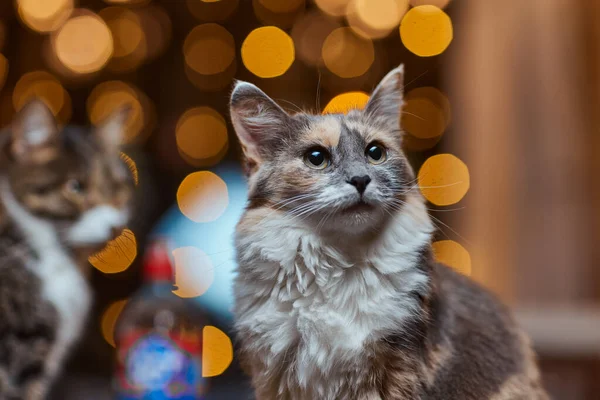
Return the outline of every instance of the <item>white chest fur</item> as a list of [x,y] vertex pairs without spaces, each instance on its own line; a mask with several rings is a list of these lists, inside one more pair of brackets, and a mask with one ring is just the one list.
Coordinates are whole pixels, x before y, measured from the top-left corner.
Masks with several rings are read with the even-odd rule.
[[[408,293],[425,285],[428,278],[415,267],[420,249],[429,242],[432,229],[425,212],[419,208],[414,212],[400,215],[387,232],[368,248],[346,249],[324,243],[322,239],[282,215],[267,217],[247,230],[242,224],[237,237],[239,273],[236,283],[236,326],[240,330],[243,349],[253,361],[253,378],[255,385],[273,388],[273,383],[267,380],[279,379],[276,390],[286,393],[302,393],[316,399],[332,399],[346,397],[350,390],[348,380],[366,376],[369,343],[401,329],[403,322],[415,309],[417,305]],[[293,367],[285,362],[295,360]]]

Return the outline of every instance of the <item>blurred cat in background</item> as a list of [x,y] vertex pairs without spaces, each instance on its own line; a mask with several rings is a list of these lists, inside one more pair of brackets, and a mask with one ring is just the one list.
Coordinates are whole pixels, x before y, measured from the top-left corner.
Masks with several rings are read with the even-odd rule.
[[60,129],[51,112],[42,101],[33,100],[18,113],[10,127],[0,138],[0,399],[18,399],[35,400],[45,398],[50,385],[57,375],[68,352],[81,333],[91,302],[91,294],[84,272],[88,267],[87,258],[120,233],[130,218],[134,182],[130,170],[121,156],[120,145],[129,109],[125,107],[111,115],[100,125],[91,129],[68,126]]
[[364,110],[352,110],[346,115],[289,114],[254,85],[238,81],[231,98],[231,118],[245,153],[249,182],[249,202],[236,231],[238,274],[234,286],[236,326],[241,344],[239,358],[252,379],[258,400],[505,400],[546,399],[529,341],[516,325],[509,311],[490,293],[463,275],[435,262],[431,246],[434,230],[413,171],[403,152],[400,119],[403,90],[403,68],[392,70],[374,90]]

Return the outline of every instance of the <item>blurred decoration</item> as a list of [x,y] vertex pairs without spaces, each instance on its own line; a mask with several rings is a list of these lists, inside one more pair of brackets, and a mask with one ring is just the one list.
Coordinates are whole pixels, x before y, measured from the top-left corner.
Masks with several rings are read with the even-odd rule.
[[139,173],[135,162],[126,154],[122,152],[120,153],[121,157],[125,162],[129,168],[132,174],[135,184],[136,185],[140,184],[139,183]]
[[229,18],[237,8],[239,4],[239,0],[214,0],[210,1],[204,0],[187,0],[187,5],[189,10],[198,20],[209,22],[218,22],[223,21]]
[[142,8],[136,8],[132,10],[139,18],[144,35],[143,48],[145,55],[145,62],[153,61],[164,53],[168,46],[172,38],[172,23],[170,18],[163,8],[154,5],[150,5]]
[[295,23],[291,31],[291,35],[295,45],[297,57],[306,64],[310,66],[319,66],[323,65],[322,50],[323,44],[328,36],[336,29],[342,27],[339,21],[317,11],[308,11],[299,18]]
[[401,39],[406,48],[413,53],[419,56],[424,57],[436,56],[444,52],[451,42],[453,37],[453,31],[452,22],[449,16],[443,11],[437,7],[430,5],[425,5],[412,8],[406,14],[402,20],[400,27],[400,33]]
[[203,330],[203,337],[202,372],[203,377],[213,377],[222,374],[229,366],[233,360],[233,346],[230,338],[223,332],[219,329],[213,326],[206,326]]
[[432,5],[437,7],[441,9],[445,8],[450,2],[450,0],[408,0],[410,1],[410,5],[414,7],[425,5]]
[[406,149],[412,151],[422,151],[430,149],[440,141],[451,120],[451,108],[449,100],[444,94],[434,87],[422,87],[411,90],[405,97],[402,113],[402,124],[403,130],[407,133],[404,144]]
[[[236,48],[233,36],[223,27],[215,23],[207,23],[196,27],[189,33],[185,40],[183,47],[183,52],[186,64],[186,74],[190,80],[200,89],[209,91],[222,89],[230,85],[236,72]],[[207,58],[207,54],[212,55]]]
[[227,186],[223,180],[217,175],[209,171],[199,171],[188,175],[181,183],[177,191],[177,202],[181,211],[186,217],[195,222],[201,223],[214,221],[220,217],[225,211],[228,205],[229,201]]
[[101,70],[108,62],[113,54],[114,48],[113,38],[110,29],[101,17],[91,11],[78,9],[74,14],[60,29],[53,34],[52,41],[52,45],[58,59],[67,69],[76,74],[90,74]]
[[130,229],[124,229],[122,233],[116,238],[108,243],[103,250],[89,258],[89,262],[98,270],[106,274],[114,274],[122,272],[129,268],[137,256],[137,243],[135,235]]
[[9,64],[8,60],[4,55],[0,54],[0,91],[4,86],[8,74],[9,68]]
[[324,12],[332,16],[339,17],[345,15],[346,11],[351,0],[315,0],[315,2],[320,9]]
[[374,49],[372,41],[356,35],[352,29],[347,27],[343,27],[335,30],[329,34],[323,44],[322,51],[322,57],[327,68],[336,75],[342,78],[351,78],[363,75],[370,68],[374,61]]
[[145,137],[141,133],[147,128],[150,117],[149,103],[149,99],[138,89],[130,84],[120,81],[109,81],[100,84],[93,89],[87,101],[87,109],[90,120],[95,126],[99,124],[116,110],[125,105],[130,105],[132,109],[125,125],[126,134],[124,139],[124,143],[141,142]]
[[284,1],[278,0],[253,0],[252,4],[257,17],[264,25],[273,25],[284,29],[292,26],[294,22],[303,12],[305,8],[305,0],[288,0]]
[[435,258],[437,262],[444,264],[453,268],[457,271],[465,275],[470,276],[471,274],[471,258],[469,252],[460,244],[452,240],[441,240],[433,243],[432,246]]
[[52,32],[57,29],[67,21],[74,9],[74,0],[16,0],[16,5],[20,18],[26,26],[35,31],[43,33]]
[[226,154],[228,150],[228,135],[226,122],[223,116],[213,109],[209,107],[197,107],[186,111],[180,118],[177,124],[175,132],[178,150],[183,159],[190,164],[197,167],[208,167],[217,164]]
[[257,76],[263,78],[273,78],[283,75],[290,67],[294,61],[295,55],[294,42],[288,34],[282,30],[274,26],[266,26],[255,29],[247,36],[242,45],[241,52],[242,59],[245,66],[248,70]]
[[110,7],[100,11],[99,15],[103,18],[110,30],[113,38],[114,46],[114,50],[112,58],[108,66],[109,69],[116,72],[126,72],[135,70],[145,61],[148,47],[144,31],[142,27],[141,20],[137,14],[130,10],[122,7]]
[[72,114],[72,105],[70,95],[64,88],[58,79],[51,74],[45,71],[35,71],[23,75],[18,81],[15,86],[12,97],[13,104],[15,111],[19,111],[30,101],[35,98],[41,99],[49,108],[61,124],[66,124],[70,121]]
[[177,289],[172,292],[181,298],[193,298],[203,295],[209,288],[213,282],[214,278],[214,267],[208,255],[196,247],[190,246],[177,248],[173,252],[175,271],[175,284]]
[[345,114],[352,109],[362,109],[367,103],[369,99],[369,95],[367,93],[359,91],[349,92],[340,94],[331,99],[324,109],[322,114],[339,113]]
[[452,154],[437,154],[427,159],[421,167],[418,173],[418,184],[421,192],[428,201],[439,206],[445,206],[457,203],[465,196],[470,186],[470,178],[468,168],[462,161]]
[[354,0],[350,2],[347,11],[347,19],[350,26],[356,33],[366,38],[378,39],[389,35],[399,24],[402,18],[409,8],[408,0]]
[[101,329],[102,334],[106,342],[112,346],[112,347],[116,347],[114,336],[115,325],[116,325],[118,318],[127,303],[128,299],[119,300],[112,303],[105,309],[101,317],[100,323]]

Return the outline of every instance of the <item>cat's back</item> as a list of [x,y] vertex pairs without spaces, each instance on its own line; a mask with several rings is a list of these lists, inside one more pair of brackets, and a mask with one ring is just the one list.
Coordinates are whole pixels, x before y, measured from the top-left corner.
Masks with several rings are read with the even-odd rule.
[[432,326],[429,337],[428,366],[431,372],[431,378],[425,399],[492,399],[496,400],[535,399],[548,399],[541,387],[539,373],[529,339],[516,324],[509,310],[490,292],[470,279],[441,264],[433,264],[432,269],[432,278],[435,286],[434,299],[431,306]]

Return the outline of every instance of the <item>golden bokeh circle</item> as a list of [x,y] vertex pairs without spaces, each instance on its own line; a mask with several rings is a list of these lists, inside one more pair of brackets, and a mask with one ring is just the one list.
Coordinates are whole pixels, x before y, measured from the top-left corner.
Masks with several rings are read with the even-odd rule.
[[402,126],[405,131],[416,138],[421,139],[431,139],[442,135],[450,122],[451,114],[451,109],[449,100],[444,94],[434,87],[421,87],[412,90],[405,96],[402,117]]
[[223,27],[215,23],[208,23],[197,26],[189,33],[184,42],[183,48],[186,64],[196,72],[203,75],[212,75],[224,72],[234,61],[236,51],[234,37]]
[[23,75],[19,80],[14,87],[12,98],[14,109],[19,112],[29,101],[35,98],[42,100],[47,106],[60,123],[65,124],[70,120],[72,112],[72,106],[70,97],[68,93],[57,78],[45,71],[34,71]]
[[105,341],[113,347],[116,347],[114,335],[117,322],[120,315],[126,305],[128,301],[127,299],[114,302],[107,307],[102,314],[100,323],[101,329],[102,334]]
[[248,70],[257,76],[263,78],[271,78],[283,75],[291,66],[295,58],[295,52],[293,40],[285,31],[273,26],[266,26],[255,29],[247,36],[242,45],[241,52],[242,59],[244,64]]
[[322,57],[327,68],[336,75],[343,78],[351,78],[361,76],[370,68],[374,61],[374,49],[372,41],[361,37],[355,34],[350,27],[342,27],[331,32],[324,42],[322,49]]
[[114,51],[108,67],[111,71],[120,72],[132,71],[136,69],[144,62],[148,55],[148,43],[145,32],[142,25],[142,21],[138,14],[129,9],[122,7],[109,7],[100,11],[99,15],[104,19],[112,34],[114,46]]
[[123,272],[129,268],[137,256],[137,243],[135,235],[131,230],[125,229],[118,237],[108,243],[102,251],[90,257],[88,261],[98,270],[106,274],[113,274]]
[[192,298],[200,296],[208,290],[214,281],[214,267],[208,255],[204,252],[196,247],[189,246],[175,249],[173,253],[175,264],[175,284],[177,289],[172,292],[181,298]]
[[229,366],[233,360],[233,346],[230,338],[224,332],[217,328],[211,325],[203,327],[202,366],[202,376],[206,378],[221,375]]
[[465,196],[469,189],[470,185],[470,176],[467,166],[458,158],[451,154],[437,154],[427,159],[420,168],[418,175],[418,184],[421,192],[426,199],[432,203],[439,206],[445,206],[457,203]]
[[54,31],[67,21],[74,9],[74,0],[17,0],[16,3],[18,13],[22,21],[30,28],[35,31],[45,33]]
[[109,81],[100,84],[93,89],[87,101],[87,110],[92,124],[97,125],[103,121],[119,108],[126,105],[131,106],[131,111],[125,125],[125,132],[124,143],[130,143],[137,139],[145,124],[145,111],[141,101],[139,91],[131,85],[121,81]]
[[337,17],[345,15],[346,11],[351,0],[315,0],[316,5],[325,13]]
[[347,17],[350,27],[358,34],[367,38],[382,38],[388,35],[394,28],[398,26],[402,18],[408,9],[409,5],[407,0],[355,0],[350,3],[347,12]]
[[444,52],[451,42],[453,38],[453,31],[452,22],[449,16],[443,11],[437,7],[429,5],[424,5],[410,9],[405,15],[400,25],[400,33],[401,39],[406,48],[413,53],[419,56],[424,57],[436,56]]
[[228,192],[226,183],[217,175],[209,171],[200,171],[189,174],[181,183],[177,192],[177,200],[180,211],[188,218],[194,222],[203,223],[215,221],[225,212],[229,202]]
[[107,64],[113,53],[114,47],[112,34],[109,28],[102,18],[95,14],[91,13],[84,13],[84,14],[73,17],[66,22],[55,34],[53,38],[53,47],[59,61],[69,70],[77,74],[87,74],[99,71]]
[[197,107],[186,111],[180,118],[177,124],[175,133],[178,149],[188,157],[195,161],[192,165],[206,167],[214,165],[219,162],[226,153],[228,146],[228,135],[226,122],[223,116],[213,109],[209,107]]
[[322,114],[334,114],[338,113],[345,114],[349,111],[353,109],[361,109],[365,107],[369,99],[369,95],[367,93],[359,91],[354,91],[340,94],[331,99],[324,109]]
[[327,16],[317,11],[309,11],[296,20],[291,31],[291,35],[294,41],[297,57],[310,66],[319,66],[323,64],[322,55],[321,53],[324,42],[330,33],[341,26],[340,22],[336,19]]
[[460,244],[452,240],[441,240],[433,243],[432,246],[436,261],[448,266],[465,275],[469,276],[471,273],[471,258],[469,252]]

